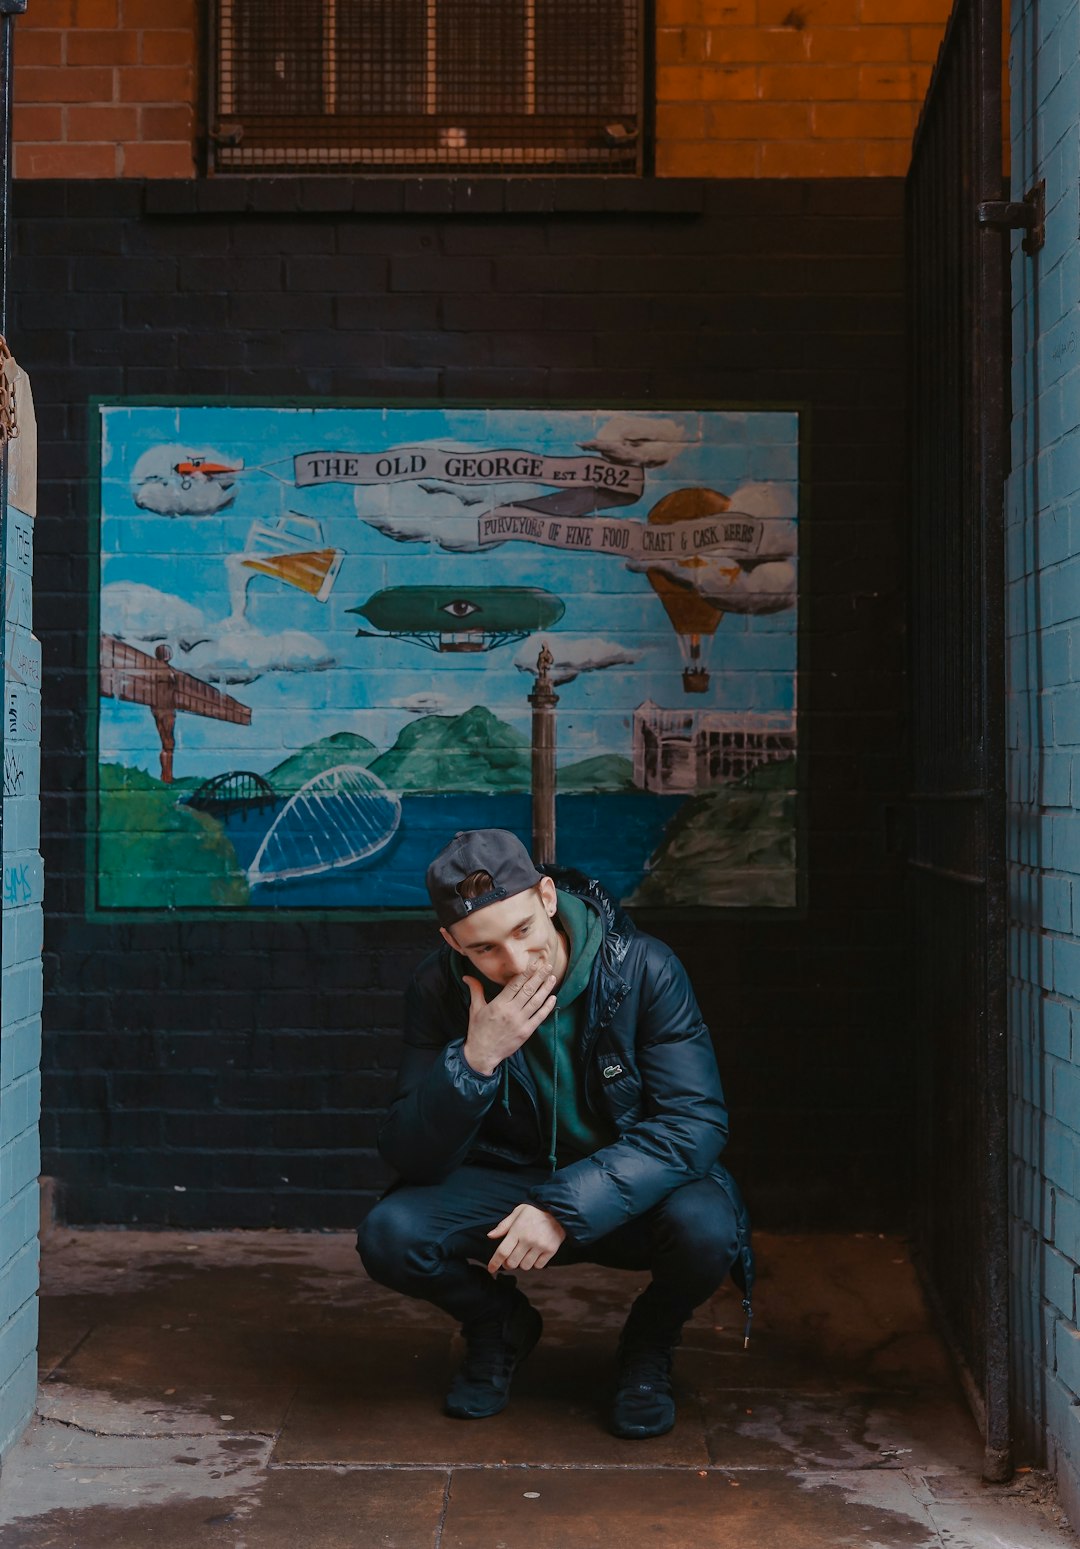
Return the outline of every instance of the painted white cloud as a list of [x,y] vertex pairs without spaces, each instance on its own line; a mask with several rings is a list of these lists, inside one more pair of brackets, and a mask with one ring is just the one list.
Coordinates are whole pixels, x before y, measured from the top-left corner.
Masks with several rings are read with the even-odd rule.
[[334,659],[312,635],[290,629],[270,636],[240,620],[211,621],[197,606],[152,587],[136,583],[110,583],[101,590],[101,630],[145,649],[164,642],[172,649],[172,664],[210,682],[249,683],[270,672],[302,672],[324,670],[334,665]]
[[746,568],[731,556],[699,556],[690,561],[658,557],[629,567],[640,570],[657,570],[716,606],[720,611],[741,614],[763,614],[783,611],[794,606],[796,598],[796,568],[789,560],[769,560]]
[[768,560],[793,557],[797,550],[797,532],[795,518],[797,511],[797,497],[794,485],[775,482],[752,482],[740,486],[731,496],[731,511],[763,520],[762,540],[754,559],[743,561],[748,566]]
[[750,482],[738,487],[730,498],[733,508],[746,514],[762,518],[794,518],[797,511],[797,500],[795,488],[791,484],[776,482]]
[[334,665],[334,659],[314,637],[299,631],[287,630],[275,635],[265,635],[256,629],[234,627],[225,631],[215,640],[204,642],[193,648],[183,662],[184,667],[208,681],[235,684],[250,684],[268,672],[295,673],[326,670]]
[[101,627],[103,632],[134,643],[145,645],[165,642],[182,651],[190,651],[192,647],[211,638],[213,627],[199,608],[175,596],[143,584],[117,582],[104,585],[101,594]]
[[538,658],[542,645],[546,643],[554,658],[549,674],[552,684],[556,686],[569,683],[582,673],[602,670],[614,666],[631,665],[639,659],[642,652],[611,641],[593,637],[572,638],[554,634],[549,636],[537,635],[531,637],[520,646],[514,657],[514,664],[517,670],[536,675]]
[[599,430],[592,440],[580,443],[584,450],[596,452],[619,464],[640,467],[660,467],[672,460],[686,444],[683,429],[673,421],[618,413]]
[[421,486],[417,484],[403,483],[377,488],[359,487],[354,494],[358,514],[363,521],[398,543],[432,543],[447,552],[466,553],[479,551],[477,514],[506,498],[492,487],[476,486],[464,491],[474,503],[471,508],[465,507],[457,490],[440,485]]
[[235,498],[235,477],[243,468],[243,461],[210,448],[193,448],[180,444],[157,445],[141,455],[132,472],[133,499],[140,508],[159,514],[169,516],[212,514],[227,507]]
[[448,695],[429,691],[421,691],[403,698],[391,701],[392,707],[404,709],[413,714],[436,714],[449,708],[453,702]]

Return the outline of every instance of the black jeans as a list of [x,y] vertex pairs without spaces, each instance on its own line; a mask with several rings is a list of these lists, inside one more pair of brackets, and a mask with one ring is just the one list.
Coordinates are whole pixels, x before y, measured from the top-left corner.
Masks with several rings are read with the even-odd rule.
[[[485,1235],[549,1175],[542,1169],[499,1170],[465,1165],[436,1185],[397,1184],[374,1208],[360,1228],[357,1248],[370,1278],[409,1296],[429,1301],[463,1323],[489,1315],[506,1304],[484,1267],[499,1243]],[[583,1262],[652,1273],[654,1294],[660,1296],[672,1320],[682,1322],[721,1285],[737,1255],[736,1219],[725,1191],[708,1177],[682,1185],[654,1207],[591,1244],[577,1244],[567,1237],[550,1263],[552,1267]]]

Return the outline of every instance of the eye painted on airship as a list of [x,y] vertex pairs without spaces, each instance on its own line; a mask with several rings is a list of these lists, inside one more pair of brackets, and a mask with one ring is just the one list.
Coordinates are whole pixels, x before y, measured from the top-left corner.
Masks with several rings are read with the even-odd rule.
[[455,618],[462,619],[483,610],[480,606],[466,599],[456,599],[442,606],[441,610]]

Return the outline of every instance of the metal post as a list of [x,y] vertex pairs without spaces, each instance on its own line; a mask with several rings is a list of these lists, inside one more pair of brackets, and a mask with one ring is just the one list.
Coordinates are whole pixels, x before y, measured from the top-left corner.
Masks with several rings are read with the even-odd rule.
[[536,685],[528,698],[532,708],[532,853],[537,866],[555,864],[556,836],[555,800],[556,786],[556,733],[555,706],[559,703],[548,674],[555,659],[545,643],[538,656]]
[[913,1015],[920,1086],[915,1150],[918,1178],[917,1250],[928,1288],[984,1436],[984,1478],[1007,1479],[1010,1469],[1006,951],[1008,907],[1006,856],[1004,476],[1008,449],[1008,282],[1006,228],[1019,222],[1029,233],[1026,251],[1038,252],[1040,218],[1037,187],[1025,201],[1007,202],[1002,167],[1000,0],[956,0],[916,133],[908,182],[908,237],[911,464],[911,748],[914,811],[909,871],[914,933]]
[[[982,522],[982,616],[996,622],[985,630],[982,669],[985,810],[986,954],[984,969],[985,1141],[986,1188],[983,1202],[988,1304],[994,1311],[987,1321],[983,1476],[989,1483],[1007,1480],[1013,1471],[1010,1403],[1009,1150],[1009,1104],[1007,966],[1008,925],[1005,622],[1006,614],[1005,485],[1010,443],[1009,361],[1011,352],[1008,241],[1004,233],[986,230],[977,233],[973,304],[973,362],[977,385],[979,457],[974,476]],[[978,0],[975,21],[979,115],[974,169],[977,197],[989,201],[1006,196],[1002,153],[1001,0]],[[1031,257],[1043,246],[1041,188],[1027,196],[1034,206],[1024,249]]]

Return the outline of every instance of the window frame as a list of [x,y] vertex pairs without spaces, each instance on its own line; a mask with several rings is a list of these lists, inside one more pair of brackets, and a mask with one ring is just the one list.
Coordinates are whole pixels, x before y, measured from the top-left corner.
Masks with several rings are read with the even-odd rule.
[[[613,135],[609,151],[586,146],[604,113],[538,115],[536,51],[525,49],[525,109],[521,113],[497,115],[505,145],[462,145],[448,137],[456,131],[493,133],[485,116],[439,110],[435,33],[439,0],[425,0],[427,23],[423,114],[336,113],[340,64],[335,46],[338,7],[349,0],[321,0],[330,22],[323,37],[324,89],[329,88],[331,109],[320,113],[281,114],[277,126],[292,118],[288,137],[274,129],[271,142],[251,153],[245,146],[245,128],[260,121],[257,112],[245,116],[236,110],[236,86],[229,78],[234,0],[207,0],[205,11],[203,118],[205,127],[204,172],[209,176],[275,176],[418,177],[643,177],[651,174],[655,26],[653,0],[622,0],[638,31],[633,61],[623,72],[624,112],[610,114],[613,125],[620,119],[636,123],[623,140]],[[574,143],[563,146],[531,145],[513,130],[547,116],[563,132],[577,130]],[[389,116],[410,124],[415,144],[379,145]],[[322,138],[329,120],[353,130],[353,143],[336,146]],[[536,0],[524,0],[527,26],[535,30]],[[432,136],[447,135],[444,145],[423,143]]]

